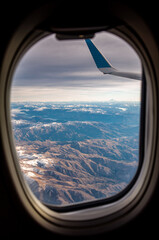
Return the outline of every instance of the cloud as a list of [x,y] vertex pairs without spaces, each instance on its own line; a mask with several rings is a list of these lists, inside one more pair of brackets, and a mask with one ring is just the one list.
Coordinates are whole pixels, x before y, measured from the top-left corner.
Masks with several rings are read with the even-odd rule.
[[113,86],[96,88],[92,87],[78,88],[69,87],[65,88],[54,88],[50,87],[46,88],[26,87],[25,88],[21,87],[16,87],[12,89],[11,100],[11,102],[31,102],[29,101],[38,102],[82,102],[80,101],[87,102],[93,102],[108,101],[111,99],[113,99],[117,101],[140,101],[140,84],[138,81],[138,85],[132,84],[128,84],[123,87],[123,85],[119,86]]
[[[104,75],[97,69],[84,40],[57,41],[55,37],[56,36],[52,35],[40,41],[31,48],[22,58],[15,72],[12,83],[12,97],[14,94],[14,99],[22,98],[28,95],[28,99],[38,98],[35,95],[41,94],[42,100],[43,102],[43,97],[51,94],[51,91],[57,95],[57,92],[62,93],[67,95],[72,94],[71,91],[78,92],[85,89],[85,92],[93,89],[107,88],[108,90],[118,88],[123,89],[130,85],[136,85],[137,88],[140,85],[135,81],[108,75]],[[130,46],[120,38],[109,33],[104,32],[95,35],[97,36],[92,40],[102,53],[105,57],[106,56],[113,66],[121,70],[139,72],[141,72],[141,64],[139,58]],[[32,91],[33,88],[34,94],[30,95]]]
[[14,125],[19,125],[17,126],[26,125],[30,124],[27,120],[23,120],[19,119],[21,120],[12,119],[13,126]]
[[48,107],[42,106],[43,107],[39,107],[35,109],[33,110],[35,111],[42,111],[46,109],[48,109]]

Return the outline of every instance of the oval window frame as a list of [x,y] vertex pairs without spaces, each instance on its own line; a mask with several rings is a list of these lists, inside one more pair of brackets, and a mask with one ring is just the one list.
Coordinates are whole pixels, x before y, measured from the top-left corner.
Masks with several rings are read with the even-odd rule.
[[[132,19],[124,19],[128,23],[129,21],[129,27],[123,26],[110,31],[127,41],[138,53],[143,63],[147,84],[146,102],[147,101],[145,139],[146,158],[143,165],[139,176],[134,185],[126,196],[115,203],[105,205],[92,208],[76,211],[69,213],[60,213],[50,210],[38,201],[24,183],[24,182],[19,173],[18,166],[15,161],[16,156],[11,138],[10,114],[8,110],[10,105],[9,96],[9,85],[15,68],[22,54],[35,42],[48,33],[39,30],[35,31],[35,26],[38,26],[39,22],[43,22],[48,15],[49,9],[46,15],[36,19],[36,22],[32,23],[31,18],[29,18],[30,26],[27,30],[24,26],[28,25],[28,20],[22,24],[13,37],[8,47],[3,64],[1,72],[1,78],[3,81],[1,91],[1,101],[0,105],[1,117],[1,126],[2,142],[7,162],[9,172],[17,193],[24,207],[34,219],[44,227],[50,230],[60,233],[77,235],[88,233],[91,229],[91,234],[111,229],[123,224],[134,217],[146,204],[151,196],[157,180],[158,175],[156,155],[157,127],[157,120],[158,116],[157,111],[157,81],[156,74],[153,67],[153,60],[155,56],[150,55],[150,50],[148,47],[149,38],[145,45],[142,34],[140,35],[141,29],[137,29],[137,26],[134,25]],[[140,18],[135,16],[141,24],[143,35],[148,34],[149,31]],[[98,27],[94,29],[90,28],[79,30],[87,33],[94,31],[99,31]],[[151,44],[151,48],[157,49],[156,48],[155,44]],[[58,29],[54,29],[55,32],[63,32]],[[77,32],[77,29],[72,29],[72,33]],[[39,16],[39,10],[36,14]],[[71,31],[69,29],[65,31]]]

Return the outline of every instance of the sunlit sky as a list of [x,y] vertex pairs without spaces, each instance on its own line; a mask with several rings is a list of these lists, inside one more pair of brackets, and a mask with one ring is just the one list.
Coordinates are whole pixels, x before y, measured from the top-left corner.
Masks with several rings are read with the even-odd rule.
[[[41,40],[32,47],[29,50],[21,59],[17,67],[13,77],[11,91],[11,102],[26,102],[30,101],[37,102],[75,102],[91,102],[116,100],[117,101],[140,101],[140,91],[141,81],[108,75],[105,75],[98,70],[95,64],[84,40],[66,40],[60,41],[56,39],[55,35],[51,35]],[[133,49],[122,39],[110,33],[103,32],[95,35],[92,41],[100,51],[116,69],[123,71],[141,73],[141,64],[139,58]]]

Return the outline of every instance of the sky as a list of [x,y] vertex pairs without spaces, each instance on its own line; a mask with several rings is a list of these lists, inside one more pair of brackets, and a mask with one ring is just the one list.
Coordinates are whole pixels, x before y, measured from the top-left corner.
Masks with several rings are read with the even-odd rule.
[[[87,46],[84,40],[57,40],[54,34],[44,38],[31,47],[20,60],[13,75],[11,90],[11,102],[70,102],[100,102],[113,100],[120,101],[139,101],[140,99],[141,81],[134,80],[110,75],[105,75],[97,69]],[[100,51],[116,69],[128,72],[136,72],[141,73],[141,63],[139,58],[135,51],[125,41],[113,34],[105,32],[101,32],[96,34],[92,41]]]

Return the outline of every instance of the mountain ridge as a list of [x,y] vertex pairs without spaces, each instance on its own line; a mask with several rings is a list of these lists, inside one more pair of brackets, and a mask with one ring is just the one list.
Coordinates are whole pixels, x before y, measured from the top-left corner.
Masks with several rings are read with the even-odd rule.
[[24,178],[34,194],[41,202],[55,206],[66,206],[73,204],[108,198],[119,193],[131,182],[137,171],[139,158],[139,112],[140,106],[132,104],[115,103],[105,104],[64,104],[50,104],[46,103],[40,104],[13,104],[12,109],[12,124],[14,139],[16,147],[18,159]]

